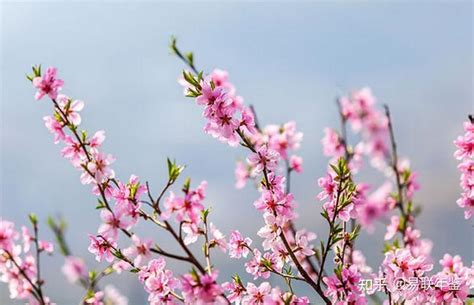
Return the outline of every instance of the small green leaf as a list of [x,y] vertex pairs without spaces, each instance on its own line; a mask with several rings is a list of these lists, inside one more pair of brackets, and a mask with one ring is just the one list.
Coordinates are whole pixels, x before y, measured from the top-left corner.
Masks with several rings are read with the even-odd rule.
[[201,213],[201,218],[205,224],[207,222],[207,218],[210,212],[210,208],[208,208],[204,210]]
[[193,53],[191,52],[187,52],[185,55],[186,59],[187,59],[189,64],[192,66],[193,64]]
[[102,209],[106,207],[104,202],[100,199],[97,199],[98,203],[96,207],[96,209]]
[[190,177],[187,177],[185,180],[184,184],[183,185],[182,191],[187,194],[189,192],[191,180]]
[[34,225],[32,226],[36,226],[38,221],[37,218],[36,214],[32,213],[29,214],[29,218],[30,222]]
[[90,281],[94,281],[97,275],[96,271],[94,270],[90,270],[88,276],[89,274],[89,279]]

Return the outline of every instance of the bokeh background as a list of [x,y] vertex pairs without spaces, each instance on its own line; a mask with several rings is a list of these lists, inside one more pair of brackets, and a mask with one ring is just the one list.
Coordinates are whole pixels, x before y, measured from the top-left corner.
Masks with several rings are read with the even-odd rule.
[[[1,217],[26,225],[28,212],[35,212],[44,223],[48,215],[63,215],[69,222],[68,236],[74,252],[83,256],[91,267],[98,265],[87,251],[87,233],[95,232],[99,223],[95,200],[88,188],[79,184],[79,175],[60,155],[42,121],[52,108],[47,101],[34,102],[34,91],[25,76],[32,64],[55,65],[66,82],[64,90],[68,95],[84,100],[83,127],[91,131],[105,129],[107,133],[105,148],[116,156],[115,171],[123,180],[133,173],[150,181],[152,187],[157,193],[166,180],[165,159],[170,156],[187,165],[185,175],[191,176],[195,184],[205,178],[209,183],[207,202],[213,206],[212,221],[227,234],[233,227],[253,237],[262,220],[252,205],[257,195],[250,187],[240,192],[234,188],[234,163],[246,152],[221,144],[202,132],[203,122],[200,109],[182,95],[182,90],[176,81],[184,65],[168,51],[169,36],[177,35],[181,48],[194,51],[197,67],[208,71],[216,67],[227,69],[240,94],[257,109],[261,123],[280,123],[295,119],[305,137],[300,152],[304,159],[304,174],[294,177],[292,187],[299,205],[299,227],[308,227],[324,238],[326,230],[325,224],[319,216],[320,204],[314,198],[319,191],[315,181],[325,172],[327,159],[322,156],[320,141],[325,126],[338,126],[334,97],[365,85],[371,86],[380,102],[388,103],[392,110],[400,154],[410,157],[414,169],[418,171],[422,188],[415,197],[425,210],[417,222],[424,236],[435,241],[433,255],[436,261],[446,252],[461,254],[468,264],[473,258],[473,223],[463,220],[463,211],[454,204],[459,194],[457,163],[453,158],[453,139],[462,132],[462,124],[469,112],[473,112],[472,1],[358,2],[177,2],[51,2],[1,2]],[[46,292],[59,304],[77,304],[83,292],[80,288],[67,285],[59,269],[64,259],[56,255],[45,260]],[[370,264],[374,267],[381,261],[383,227],[378,226],[372,235],[363,234],[359,246],[365,250]],[[146,295],[133,275],[110,278],[134,304],[146,304]],[[220,267],[223,279],[240,270],[244,261],[231,260],[217,254],[215,264]],[[160,233],[145,227],[143,232],[171,249],[176,247]],[[3,284],[0,288],[0,304],[12,304]],[[381,176],[364,174],[360,178],[378,183]],[[51,238],[49,231],[43,225],[42,236]]]

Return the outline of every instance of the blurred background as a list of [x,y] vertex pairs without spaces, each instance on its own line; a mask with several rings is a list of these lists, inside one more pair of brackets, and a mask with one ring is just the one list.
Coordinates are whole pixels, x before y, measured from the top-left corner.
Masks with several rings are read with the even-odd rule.
[[[424,237],[434,240],[433,257],[437,262],[445,252],[462,255],[466,264],[473,260],[473,223],[464,220],[462,211],[455,203],[459,193],[457,163],[452,156],[454,149],[452,142],[462,131],[462,123],[473,110],[472,1],[358,2],[180,2],[176,3],[148,2],[25,2],[19,3],[2,1],[1,9],[1,217],[22,224],[27,224],[27,213],[36,212],[43,223],[41,233],[43,238],[52,238],[45,224],[48,215],[63,216],[69,223],[68,237],[75,254],[83,256],[91,267],[99,266],[87,251],[87,233],[95,233],[99,222],[95,197],[79,181],[79,174],[60,155],[60,147],[52,144],[52,137],[43,125],[42,117],[50,113],[51,107],[47,100],[37,102],[33,99],[34,91],[25,77],[33,63],[59,67],[59,76],[65,80],[64,93],[86,101],[82,127],[90,131],[106,129],[105,149],[117,158],[114,168],[121,179],[127,179],[132,172],[149,181],[156,194],[166,182],[166,157],[171,157],[187,165],[184,175],[192,177],[193,185],[204,179],[209,183],[207,203],[213,206],[211,220],[226,234],[235,228],[252,237],[263,221],[252,205],[258,194],[250,187],[240,191],[234,189],[234,168],[236,159],[245,155],[245,150],[229,148],[204,133],[200,109],[184,96],[177,80],[184,65],[167,50],[170,36],[176,34],[180,48],[194,51],[197,68],[207,71],[217,67],[228,70],[232,81],[246,102],[255,105],[261,124],[295,121],[305,137],[299,153],[304,159],[304,174],[292,177],[292,188],[299,206],[299,227],[307,227],[325,238],[326,226],[319,214],[321,207],[314,197],[319,191],[315,180],[325,173],[327,159],[322,155],[320,141],[325,126],[339,127],[334,97],[365,85],[371,86],[380,103],[390,104],[400,153],[411,159],[422,187],[415,198],[425,209],[417,223]],[[57,254],[45,260],[46,293],[58,304],[77,304],[83,294],[82,288],[66,284],[60,269],[64,259]],[[380,225],[372,235],[364,233],[358,245],[365,250],[370,266],[375,267],[381,262],[384,228]],[[146,295],[134,275],[126,274],[106,281],[115,283],[133,304],[146,304]],[[216,255],[215,263],[221,270],[220,279],[227,279],[238,270],[247,279],[242,267],[245,261],[229,260],[223,255]],[[161,233],[144,227],[143,233],[172,249],[177,248]],[[16,304],[9,299],[3,283],[0,287],[0,304]],[[358,178],[378,182],[381,176],[370,172]],[[188,266],[178,266],[176,270],[185,272]]]

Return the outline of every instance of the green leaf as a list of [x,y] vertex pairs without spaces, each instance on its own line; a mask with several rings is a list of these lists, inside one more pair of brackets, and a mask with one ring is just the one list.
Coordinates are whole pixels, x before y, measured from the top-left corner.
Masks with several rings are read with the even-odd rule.
[[50,229],[54,231],[57,226],[54,220],[51,216],[48,216],[47,223]]
[[238,274],[237,273],[232,277],[235,283],[243,287],[244,287],[244,286]]
[[172,162],[168,157],[167,159],[168,171],[169,179],[170,183],[174,183],[179,176],[182,171],[184,170],[184,166],[177,165],[175,160]]
[[170,42],[169,46],[172,53],[175,54],[177,53],[177,48],[176,44],[177,40],[175,36],[171,36],[170,41]]
[[338,167],[332,164],[329,164],[330,166],[337,175],[339,176],[339,171]]
[[96,209],[102,209],[106,207],[104,202],[100,199],[97,199],[98,203],[96,207]]
[[325,253],[325,247],[323,241],[322,240],[320,241],[321,253]]
[[361,227],[360,225],[356,225],[356,226],[350,236],[350,239],[351,241],[357,238],[360,232]]
[[194,75],[190,72],[185,71],[187,70],[183,70],[183,76],[186,81],[195,87],[199,87],[200,86],[198,82],[194,77]]
[[190,97],[194,98],[200,96],[201,94],[194,90],[190,88],[188,88],[186,95],[186,97]]
[[192,65],[193,65],[193,53],[191,52],[187,52],[185,55],[186,59],[187,59],[189,64]]
[[183,185],[182,191],[187,194],[189,192],[191,180],[190,177],[187,177],[185,180],[184,184]]
[[34,72],[34,77],[41,77],[41,65],[34,65],[36,66],[32,66],[33,74]]
[[207,218],[210,212],[210,208],[208,208],[204,210],[201,213],[201,218],[204,223],[208,222],[207,221]]
[[89,271],[89,275],[88,273],[89,279],[90,281],[94,281],[97,275],[96,271],[94,270]]
[[30,222],[34,225],[32,226],[36,226],[38,221],[37,218],[36,214],[32,213],[29,214],[29,218]]

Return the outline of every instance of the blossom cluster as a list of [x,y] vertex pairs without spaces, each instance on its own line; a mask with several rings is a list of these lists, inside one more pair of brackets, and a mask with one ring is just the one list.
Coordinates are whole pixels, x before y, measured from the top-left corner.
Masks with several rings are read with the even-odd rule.
[[342,135],[332,128],[325,128],[325,137],[321,140],[324,155],[333,158],[332,163],[338,158],[344,156],[350,161],[349,166],[353,172],[357,172],[362,165],[362,157],[365,155],[369,157],[373,165],[377,167],[383,166],[389,153],[388,136],[388,121],[386,116],[376,108],[376,100],[370,88],[366,87],[359,90],[355,91],[349,96],[343,96],[338,101],[341,119],[343,124],[348,123],[355,134],[360,135],[360,141],[353,146],[349,145],[348,141],[345,135],[346,131],[345,129],[341,131]]
[[[262,212],[265,225],[257,231],[257,235],[262,238],[262,251],[257,248],[250,248],[252,241],[248,238],[242,237],[238,231],[232,232],[229,242],[229,253],[231,257],[238,258],[252,254],[251,258],[245,265],[246,271],[256,279],[270,277],[271,273],[282,274],[285,266],[295,266],[299,265],[310,272],[306,258],[314,254],[310,241],[316,238],[316,234],[302,230],[296,231],[292,225],[292,221],[296,218],[294,197],[288,190],[286,179],[280,172],[284,165],[287,172],[302,172],[302,158],[291,153],[299,148],[303,135],[297,131],[295,123],[291,122],[281,125],[268,125],[261,129],[256,122],[255,116],[250,107],[244,106],[242,98],[235,95],[235,86],[230,83],[226,73],[221,70],[214,70],[208,77],[202,78],[201,72],[196,76],[189,72],[184,71],[184,84],[188,96],[196,98],[196,103],[204,106],[204,117],[209,120],[204,130],[209,133],[209,123],[213,126],[211,135],[218,135],[221,140],[226,139],[229,144],[236,144],[240,140],[241,144],[248,149],[250,153],[246,159],[246,163],[240,162],[236,165],[237,188],[245,186],[247,179],[251,178],[257,181],[261,178],[261,182],[257,185],[261,194],[259,199],[254,202],[255,209]],[[218,124],[213,120],[221,113],[235,113],[238,109],[243,113],[239,123],[229,126],[225,124]],[[230,111],[220,110],[223,106],[234,110]],[[231,103],[237,99],[240,103]],[[232,137],[223,136],[231,133]]]
[[[0,281],[8,284],[10,294],[10,298],[15,299],[22,300],[32,305],[40,304],[45,305],[54,305],[47,296],[43,295],[41,287],[44,283],[43,279],[40,277],[39,266],[39,255],[44,252],[50,255],[53,251],[53,245],[51,242],[38,239],[37,228],[37,221],[35,216],[31,214],[30,219],[33,225],[35,233],[31,234],[30,230],[26,226],[22,226],[20,231],[16,231],[14,223],[6,220],[0,219]],[[34,251],[31,243],[35,244]]]
[[[54,143],[63,145],[60,153],[79,171],[80,183],[91,186],[91,192],[98,197],[100,224],[97,231],[89,233],[89,251],[99,262],[108,264],[100,271],[88,270],[82,258],[73,255],[66,244],[63,226],[52,221],[48,222],[56,237],[59,251],[66,258],[62,270],[69,282],[82,286],[86,293],[80,304],[105,305],[125,305],[129,302],[113,287],[98,282],[112,273],[120,274],[126,271],[136,275],[148,296],[148,304],[282,304],[301,305],[320,300],[326,304],[349,305],[366,305],[371,297],[377,302],[383,293],[385,304],[462,304],[472,295],[468,292],[474,288],[474,264],[465,266],[460,256],[447,254],[439,261],[441,268],[436,274],[431,254],[432,242],[422,238],[420,229],[414,225],[419,212],[414,203],[414,197],[419,185],[407,159],[401,159],[398,154],[389,107],[382,111],[370,89],[365,87],[337,100],[342,130],[326,128],[321,142],[324,155],[330,158],[327,173],[316,181],[321,189],[316,197],[322,204],[318,207],[328,226],[328,233],[315,245],[316,233],[297,227],[296,199],[290,188],[291,175],[303,171],[303,160],[297,153],[301,146],[303,134],[292,120],[282,124],[260,125],[253,107],[246,105],[225,71],[216,68],[208,76],[195,68],[192,53],[182,54],[173,39],[171,50],[188,65],[179,82],[184,88],[184,93],[202,107],[205,121],[204,132],[233,147],[242,146],[246,153],[235,169],[236,187],[242,190],[250,180],[260,195],[252,204],[262,217],[262,226],[254,231],[259,241],[243,235],[239,230],[232,230],[227,237],[210,220],[210,209],[205,207],[207,181],[192,187],[190,178],[186,178],[179,191],[172,189],[185,168],[168,159],[168,180],[155,198],[148,183],[131,174],[128,180],[120,180],[113,167],[116,158],[102,150],[106,132],[101,130],[91,133],[81,129],[84,102],[62,94],[64,81],[58,78],[56,68],[48,68],[43,74],[39,66],[33,67],[33,75],[27,76],[37,90],[35,97],[38,101],[47,97],[51,100],[54,112],[44,118],[44,124],[54,137]],[[53,244],[38,239],[37,217],[30,216],[34,235],[25,226],[19,233],[10,221],[0,220],[0,280],[8,284],[11,298],[37,305],[53,304],[43,293],[44,282],[40,272],[40,254],[53,252]],[[472,121],[465,123],[465,135],[457,138],[455,157],[460,160],[462,195],[457,204],[465,209],[465,218],[471,218],[473,205],[474,126]],[[369,267],[363,253],[356,243],[362,227],[371,234],[377,222],[386,223],[384,254],[383,262],[376,268]],[[220,280],[219,268],[211,262],[216,249],[233,259],[242,259],[247,281],[237,274],[228,280]],[[157,244],[153,239],[137,233],[137,228],[145,222],[157,229],[170,235],[180,252],[169,252],[167,244]],[[376,188],[360,180],[359,174],[367,161],[384,177]],[[178,275],[169,268],[168,260],[177,260],[190,268]],[[306,297],[294,291],[294,282],[305,283],[312,291]],[[273,278],[280,278],[285,286],[275,286]],[[377,285],[365,286],[368,281],[376,281]],[[200,247],[189,247],[200,242]]]
[[460,182],[462,190],[461,196],[457,201],[458,206],[464,209],[464,215],[466,219],[470,219],[474,212],[474,118],[471,116],[469,121],[465,122],[464,125],[465,134],[463,136],[459,136],[454,142],[457,148],[454,154],[455,158],[462,162],[457,166],[461,173]]
[[[35,98],[40,99],[45,96],[49,96],[53,103],[55,111],[53,115],[44,118],[46,127],[54,134],[54,143],[62,142],[65,146],[62,150],[62,156],[71,161],[72,165],[81,172],[80,178],[81,184],[91,185],[93,194],[99,196],[99,203],[97,207],[100,211],[101,223],[96,234],[89,234],[90,244],[89,251],[95,255],[97,262],[105,261],[111,264],[112,271],[118,273],[128,269],[139,274],[139,278],[143,283],[152,304],[161,304],[165,301],[171,303],[177,300],[193,303],[196,297],[188,288],[191,275],[206,286],[212,282],[216,285],[217,271],[210,278],[201,265],[189,251],[187,245],[196,242],[199,236],[206,236],[206,256],[213,247],[226,251],[227,245],[224,235],[211,223],[207,224],[207,215],[210,211],[204,209],[206,181],[202,182],[195,190],[190,189],[190,180],[186,181],[183,187],[184,196],[180,197],[171,191],[161,208],[159,201],[166,191],[177,179],[183,168],[168,160],[169,180],[158,201],[149,202],[143,198],[146,193],[151,198],[150,192],[146,185],[142,184],[137,176],[132,175],[126,183],[122,182],[117,178],[112,165],[115,160],[113,156],[102,151],[102,145],[105,139],[105,131],[99,131],[89,137],[87,131],[78,131],[81,120],[79,112],[85,106],[82,101],[74,100],[59,92],[64,81],[56,79],[56,68],[49,68],[43,76],[39,67],[33,69],[35,75],[31,79],[38,92]],[[154,244],[151,239],[140,237],[131,230],[138,225],[140,219],[151,221],[159,227],[171,232],[188,254],[184,257],[169,253]],[[199,267],[202,274],[192,273],[184,275],[178,279],[171,277],[170,270],[165,270],[163,258],[150,260],[152,252],[190,262]],[[68,278],[72,281],[84,280],[85,267],[78,257],[68,256],[63,270]],[[107,297],[104,292],[90,289],[85,300],[86,304],[102,304]],[[129,247],[120,248],[119,243],[120,232],[128,237],[131,243]],[[179,225],[180,232],[178,236],[171,226],[170,220],[176,221]],[[212,302],[211,296],[199,293],[198,299],[205,296],[206,302]],[[146,204],[152,208],[152,215],[145,210]],[[182,290],[182,297],[175,293],[176,288]],[[213,298],[221,298],[218,293]],[[185,236],[181,238],[181,231]]]
[[391,295],[393,301],[398,302],[404,300],[410,300],[410,304],[464,304],[468,294],[469,289],[473,287],[474,271],[474,265],[470,267],[464,266],[459,256],[452,256],[446,253],[439,263],[443,270],[430,276],[428,272],[432,271],[433,265],[426,256],[422,256],[414,257],[408,249],[396,249],[386,253],[384,262],[382,264],[379,276],[383,276],[384,280],[383,286]]

